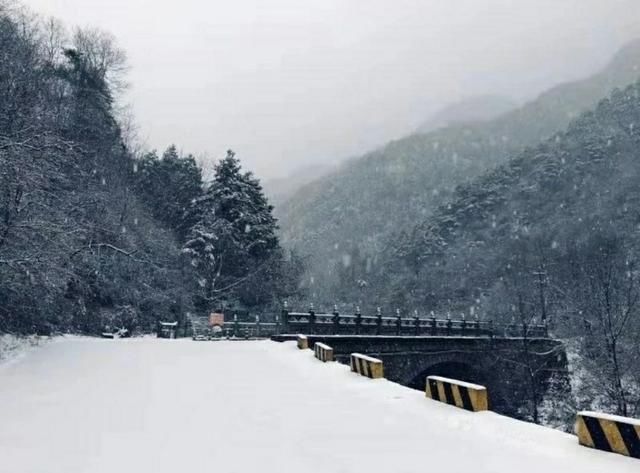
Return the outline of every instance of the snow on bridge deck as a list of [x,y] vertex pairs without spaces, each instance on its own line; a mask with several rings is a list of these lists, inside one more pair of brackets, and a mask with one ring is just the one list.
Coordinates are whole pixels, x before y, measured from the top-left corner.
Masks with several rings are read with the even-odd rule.
[[0,471],[15,473],[213,472],[368,472],[412,472],[435,471],[462,472],[558,472],[565,471],[622,473],[639,471],[640,461],[578,446],[576,437],[489,413],[471,413],[426,399],[423,394],[384,380],[370,380],[349,372],[349,367],[317,361],[310,350],[298,351],[294,343],[254,342],[193,342],[189,340],[124,340],[72,339],[49,344],[14,363],[0,367]]

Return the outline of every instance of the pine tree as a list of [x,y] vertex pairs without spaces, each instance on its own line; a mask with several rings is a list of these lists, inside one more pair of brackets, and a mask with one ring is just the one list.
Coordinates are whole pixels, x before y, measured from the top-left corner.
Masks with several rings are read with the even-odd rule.
[[277,273],[273,268],[279,268],[282,260],[282,253],[276,233],[277,225],[272,213],[273,208],[268,202],[257,179],[249,172],[243,172],[239,161],[230,149],[226,157],[216,165],[214,179],[202,197],[196,200],[191,211],[191,215],[199,215],[198,221],[191,230],[183,249],[196,273],[201,291],[201,299],[197,304],[203,309],[211,308],[221,300],[246,305],[255,305],[267,302],[273,293],[257,296],[257,291],[247,291],[259,277],[262,287],[273,286],[269,283],[277,279]]
[[174,144],[166,149],[160,159],[155,151],[146,154],[136,163],[134,177],[138,191],[143,194],[155,217],[172,228],[181,239],[185,236],[198,219],[190,211],[193,202],[202,195],[202,172],[192,155],[180,156]]

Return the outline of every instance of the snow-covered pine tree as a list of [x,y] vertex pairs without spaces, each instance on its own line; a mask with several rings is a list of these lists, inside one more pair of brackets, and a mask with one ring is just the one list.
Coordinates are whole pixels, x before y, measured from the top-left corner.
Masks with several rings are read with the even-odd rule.
[[249,172],[243,172],[239,161],[230,149],[225,157],[216,165],[214,179],[200,198],[195,201],[191,213],[200,216],[191,230],[184,245],[183,252],[188,258],[197,275],[201,298],[196,304],[203,310],[211,309],[222,301],[252,305],[265,303],[272,294],[263,294],[258,298],[254,297],[256,292],[243,290],[259,277],[262,285],[269,287],[278,274],[272,269],[281,265],[282,253],[276,233],[277,225],[272,213],[273,208],[264,195],[259,181]]

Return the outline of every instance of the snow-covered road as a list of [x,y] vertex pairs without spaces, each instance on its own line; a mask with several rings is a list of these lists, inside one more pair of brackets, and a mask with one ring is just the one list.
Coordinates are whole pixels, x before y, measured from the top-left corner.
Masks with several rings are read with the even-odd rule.
[[293,343],[255,342],[202,342],[148,339],[126,340],[72,339],[51,343],[0,369],[0,471],[5,473],[226,472],[298,473],[387,472],[395,473],[433,471],[489,473],[522,472],[639,473],[640,461],[578,446],[576,437],[489,413],[470,413],[427,399],[420,393],[384,380],[370,380],[351,373],[346,366],[314,360],[311,350],[298,351]]

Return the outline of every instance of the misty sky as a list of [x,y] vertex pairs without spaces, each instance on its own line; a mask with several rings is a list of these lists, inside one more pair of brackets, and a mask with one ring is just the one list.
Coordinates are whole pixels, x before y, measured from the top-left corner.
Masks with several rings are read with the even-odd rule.
[[58,17],[70,25],[97,26],[112,32],[129,55],[131,89],[129,95],[143,138],[149,147],[164,148],[173,141],[185,151],[221,158],[227,148],[233,148],[245,164],[263,177],[279,176],[299,166],[353,156],[412,131],[439,107],[470,94],[500,93],[521,101],[556,83],[586,76],[604,65],[619,45],[640,34],[640,0],[137,0],[25,0],[35,11]]

